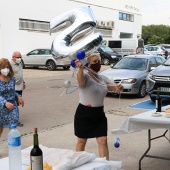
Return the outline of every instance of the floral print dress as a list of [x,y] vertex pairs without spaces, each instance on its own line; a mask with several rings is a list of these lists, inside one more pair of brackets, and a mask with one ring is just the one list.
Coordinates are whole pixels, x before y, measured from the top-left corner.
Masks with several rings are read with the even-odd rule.
[[[11,77],[7,82],[0,80],[0,128],[4,127],[5,128],[10,128],[12,124],[17,125],[19,118],[19,112],[16,100],[16,98],[18,95],[15,91],[15,78],[13,77]],[[14,104],[14,108],[11,110],[7,109],[5,105],[6,102],[10,102]]]

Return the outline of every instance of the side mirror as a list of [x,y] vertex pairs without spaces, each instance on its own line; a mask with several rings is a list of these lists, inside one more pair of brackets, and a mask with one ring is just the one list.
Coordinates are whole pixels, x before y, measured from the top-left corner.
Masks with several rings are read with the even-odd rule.
[[150,71],[154,70],[156,67],[150,67]]
[[110,65],[110,68],[113,68],[115,64],[116,63],[114,63]]

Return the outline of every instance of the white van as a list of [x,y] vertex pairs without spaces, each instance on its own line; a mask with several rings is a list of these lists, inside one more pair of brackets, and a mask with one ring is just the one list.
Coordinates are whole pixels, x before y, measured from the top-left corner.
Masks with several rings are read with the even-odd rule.
[[[138,48],[140,44],[139,41],[140,43],[139,39],[121,39],[117,40],[104,40],[102,41],[102,45],[105,45],[111,48],[115,51],[122,55],[122,56],[133,55],[138,53]],[[143,42],[142,45],[143,47]]]

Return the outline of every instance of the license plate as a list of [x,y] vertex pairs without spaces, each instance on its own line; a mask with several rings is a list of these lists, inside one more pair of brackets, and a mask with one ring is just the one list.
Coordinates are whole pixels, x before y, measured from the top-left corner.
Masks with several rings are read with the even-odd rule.
[[170,88],[164,87],[160,87],[160,91],[165,92],[170,92]]

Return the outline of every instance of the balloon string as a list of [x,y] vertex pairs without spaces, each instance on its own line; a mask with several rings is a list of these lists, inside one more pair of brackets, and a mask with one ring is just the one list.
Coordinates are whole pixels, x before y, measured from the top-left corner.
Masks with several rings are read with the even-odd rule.
[[119,92],[119,113],[120,111],[120,102],[121,96],[121,92]]
[[[95,80],[97,81],[93,81],[99,85],[106,86],[112,86],[114,85],[110,83],[106,85],[106,84],[101,82],[101,78],[98,78],[94,75],[98,75],[96,76],[101,77],[99,74],[95,72],[91,69],[85,66],[84,67],[85,69],[95,74],[89,75],[88,73],[88,76],[94,78],[92,80],[96,79]],[[66,93],[67,94],[71,94],[76,91],[79,87],[79,86],[71,86],[69,87],[64,89],[64,90],[60,95],[61,97],[64,93],[65,91]],[[77,71],[75,68],[74,70],[71,77],[70,81],[73,79],[71,78],[75,78],[75,74]],[[119,91],[119,109],[120,107],[120,100],[121,94]],[[71,88],[75,88],[74,90],[70,92],[67,91]],[[118,83],[120,84],[122,81],[122,80]],[[115,91],[115,93],[118,93],[118,91]],[[74,87],[78,87],[76,88]]]
[[[69,87],[64,89],[64,91],[60,94],[60,98],[64,93],[69,94],[70,94],[76,91],[79,87],[79,86],[71,86]],[[70,79],[70,83],[72,79],[75,78],[76,78],[75,73],[76,73],[76,69],[72,69],[74,70],[71,72],[73,72],[71,78]],[[75,88],[74,90],[70,92],[67,91],[71,88]],[[74,87],[78,87],[76,88]]]
[[[80,86],[70,86],[70,87],[66,89],[66,94],[71,94],[76,91],[79,87]],[[72,87],[76,87],[73,91],[69,92],[68,93],[69,88],[74,88]]]
[[[98,77],[101,77],[98,73],[94,72],[92,69],[88,68],[88,67],[84,66],[84,68],[93,73],[95,73],[91,75],[88,75],[89,77],[93,77],[96,81],[93,81],[99,85],[101,85],[101,86],[107,86],[108,87],[108,86],[113,86],[113,84],[112,83],[109,83],[107,85],[106,84],[101,82],[101,79],[97,78],[95,75],[97,75]],[[119,83],[120,84],[123,80],[120,81]],[[115,93],[118,93],[118,91],[115,91]],[[109,80],[112,81],[112,80]],[[96,82],[96,81],[98,81]],[[100,83],[99,82],[100,82]],[[114,82],[113,82],[114,83]]]
[[63,95],[66,90],[65,88],[64,90],[60,95],[60,97]]
[[[93,77],[96,81],[93,82],[97,83],[98,85],[107,86],[105,83],[101,83],[101,79],[97,78],[95,75],[97,75],[98,77],[102,77],[98,73],[94,72],[92,69],[89,68],[88,67],[84,66],[84,68],[93,73],[95,73],[91,75],[88,75],[89,77]],[[97,82],[96,82],[97,81]],[[99,83],[100,82],[100,83]]]

